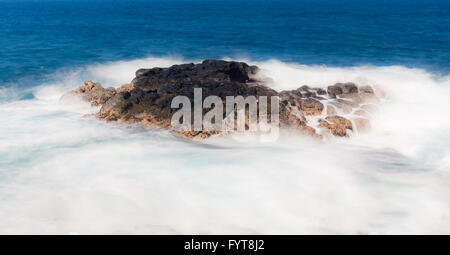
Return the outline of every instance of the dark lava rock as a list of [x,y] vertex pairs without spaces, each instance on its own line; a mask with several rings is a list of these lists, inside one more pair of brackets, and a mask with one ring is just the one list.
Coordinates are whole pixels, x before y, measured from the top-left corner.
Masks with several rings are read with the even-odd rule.
[[[111,88],[104,89],[99,83],[87,82],[77,90],[67,93],[63,98],[69,95],[79,95],[94,106],[102,106],[96,117],[102,120],[111,121],[120,120],[127,123],[139,123],[147,125],[155,125],[165,128],[171,129],[171,119],[174,112],[179,109],[171,109],[171,103],[173,98],[180,95],[188,97],[191,101],[193,108],[194,88],[202,88],[202,100],[208,96],[214,95],[220,97],[224,103],[227,96],[254,96],[258,99],[262,96],[280,96],[280,126],[292,128],[308,135],[320,137],[322,132],[318,127],[335,136],[347,136],[347,130],[354,130],[351,121],[345,117],[336,115],[348,114],[354,111],[362,112],[361,108],[366,99],[372,99],[376,96],[370,86],[359,87],[352,83],[338,83],[325,89],[319,88],[312,88],[306,85],[294,90],[278,92],[265,86],[264,82],[254,79],[255,75],[260,69],[255,66],[250,66],[242,62],[215,60],[206,60],[198,64],[191,63],[162,68],[140,69],[136,72],[136,76],[130,84],[126,84],[117,89]],[[177,133],[190,138],[205,138],[220,133],[219,131],[187,131]],[[358,122],[368,126],[363,116],[359,116]],[[270,119],[270,109],[268,109],[268,119]],[[365,104],[365,111],[367,111],[367,104]]]

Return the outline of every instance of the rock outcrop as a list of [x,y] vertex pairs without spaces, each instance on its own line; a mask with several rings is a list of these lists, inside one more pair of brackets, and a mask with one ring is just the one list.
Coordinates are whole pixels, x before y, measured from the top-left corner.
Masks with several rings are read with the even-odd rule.
[[116,89],[112,88],[113,87],[105,89],[99,83],[95,83],[90,81],[86,81],[83,86],[80,87],[74,91],[72,91],[66,94],[62,97],[62,99],[67,98],[72,96],[81,95],[83,100],[84,100],[91,103],[91,106],[100,106],[104,104],[112,97],[116,94]]
[[[205,97],[213,95],[218,96],[225,102],[226,96],[255,96],[257,100],[261,96],[280,96],[280,111],[279,116],[280,126],[297,130],[305,134],[318,137],[329,134],[344,137],[355,131],[367,130],[370,126],[368,119],[372,111],[373,105],[378,100],[372,87],[368,86],[358,86],[352,83],[340,83],[324,88],[312,88],[305,85],[295,90],[278,92],[266,86],[263,81],[255,80],[255,75],[260,69],[255,66],[250,66],[245,63],[219,60],[206,60],[199,64],[190,64],[176,65],[166,68],[141,69],[136,72],[136,76],[130,84],[124,85],[117,89],[111,88],[103,88],[100,84],[89,81],[76,90],[67,93],[71,95],[79,95],[93,106],[102,106],[96,117],[102,120],[111,121],[122,121],[128,123],[139,123],[158,126],[170,129],[172,116],[177,109],[171,108],[172,99],[177,96],[185,96],[194,102],[194,88],[202,88],[202,102]],[[177,133],[190,138],[205,138],[221,132],[215,131],[184,131]]]

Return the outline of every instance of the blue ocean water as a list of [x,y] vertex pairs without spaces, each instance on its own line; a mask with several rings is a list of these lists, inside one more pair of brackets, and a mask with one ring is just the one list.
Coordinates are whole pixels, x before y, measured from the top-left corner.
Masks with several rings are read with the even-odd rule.
[[[450,120],[447,116],[450,105],[450,1],[446,0],[300,0],[296,1],[278,0],[78,0],[0,0],[0,234],[202,234],[450,234]],[[169,132],[151,127],[100,121],[92,116],[100,110],[78,100],[60,100],[61,95],[89,80],[100,82],[104,86],[119,86],[130,81],[138,68],[177,64],[208,58],[242,59],[261,67],[261,73],[270,78],[274,89],[297,89],[300,85],[325,86],[339,82],[352,82],[375,87],[381,101],[369,107],[371,128],[366,132],[353,132],[349,138],[341,139],[331,137],[318,141],[292,133],[283,133],[275,143],[258,143],[250,137],[216,137],[203,141],[188,141],[180,139]]]
[[93,63],[140,58],[148,56],[181,56],[188,59],[198,59],[232,57],[246,57],[255,60],[277,59],[281,61],[332,66],[385,65],[398,65],[423,68],[429,71],[448,74],[450,67],[450,2],[435,0],[386,1],[382,0],[318,0],[278,1],[256,0],[170,0],[166,1],[122,0],[70,0],[60,1],[52,0],[20,1],[4,0],[0,2],[0,86],[11,84],[30,86],[38,84],[49,74],[61,68],[75,67]]

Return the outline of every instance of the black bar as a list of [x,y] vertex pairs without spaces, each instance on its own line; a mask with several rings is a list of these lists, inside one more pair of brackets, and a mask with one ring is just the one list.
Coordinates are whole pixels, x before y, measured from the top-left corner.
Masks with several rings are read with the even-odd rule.
[[162,254],[168,254],[201,255],[215,254],[242,255],[250,254],[254,255],[271,254],[306,254],[346,252],[353,252],[361,254],[369,252],[374,252],[382,254],[388,252],[404,252],[408,250],[427,253],[440,246],[445,252],[450,239],[446,236],[298,236],[248,235],[232,236],[223,235],[201,236],[186,236],[181,236],[0,236],[0,246],[4,251],[7,246],[18,252],[27,250],[59,253],[74,252],[82,254],[94,252],[110,252],[130,254]]

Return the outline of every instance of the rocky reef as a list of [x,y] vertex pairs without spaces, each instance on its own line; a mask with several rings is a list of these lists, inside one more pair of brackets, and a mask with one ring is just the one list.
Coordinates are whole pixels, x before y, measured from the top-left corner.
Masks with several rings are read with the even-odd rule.
[[[360,132],[370,128],[369,118],[379,100],[372,86],[358,86],[352,83],[339,83],[322,88],[314,88],[304,85],[297,89],[278,92],[268,87],[266,79],[257,79],[258,67],[241,62],[217,60],[206,60],[201,63],[176,65],[166,68],[141,69],[136,72],[136,76],[130,83],[117,88],[103,88],[100,84],[89,81],[79,88],[64,95],[61,100],[73,96],[80,96],[86,101],[90,102],[92,106],[101,106],[100,111],[95,115],[98,119],[108,121],[121,121],[127,123],[140,123],[146,125],[154,125],[164,128],[171,129],[171,117],[178,109],[171,108],[171,102],[173,98],[180,95],[188,97],[193,103],[194,97],[194,88],[202,88],[202,98],[213,95],[220,97],[225,102],[226,96],[255,96],[258,100],[259,96],[276,96],[280,97],[279,114],[280,127],[292,129],[307,135],[318,137],[329,135],[347,137],[352,132]],[[176,133],[189,138],[205,138],[220,133],[219,131],[180,131]]]

